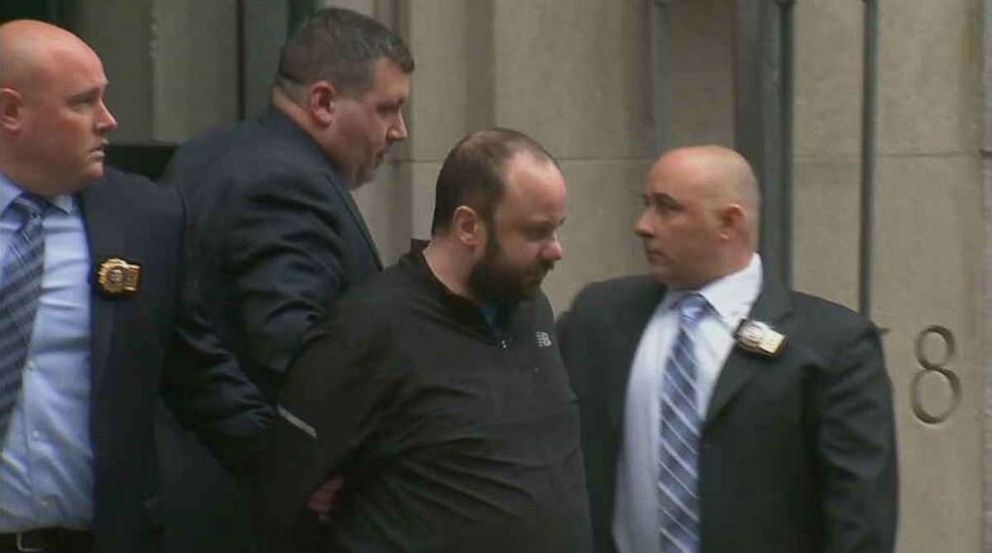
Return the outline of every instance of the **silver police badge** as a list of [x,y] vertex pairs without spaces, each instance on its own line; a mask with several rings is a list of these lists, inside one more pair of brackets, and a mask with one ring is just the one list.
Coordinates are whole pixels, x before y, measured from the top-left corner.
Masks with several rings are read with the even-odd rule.
[[786,336],[774,330],[764,322],[746,319],[741,322],[735,334],[736,344],[746,351],[769,357],[773,357],[780,354],[786,341]]

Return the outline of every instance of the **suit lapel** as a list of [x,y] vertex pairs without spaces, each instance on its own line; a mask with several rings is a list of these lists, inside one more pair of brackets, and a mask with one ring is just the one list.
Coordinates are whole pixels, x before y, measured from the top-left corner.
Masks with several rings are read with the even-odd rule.
[[329,175],[332,185],[348,210],[355,224],[358,228],[372,254],[377,269],[382,269],[381,260],[373,239],[361,213],[350,192],[343,186],[338,186],[336,175]]
[[269,128],[273,132],[278,133],[299,144],[299,152],[309,152],[305,154],[312,158],[313,163],[325,168],[324,172],[334,192],[345,206],[353,221],[363,237],[372,256],[376,268],[381,270],[382,266],[380,256],[362,215],[350,192],[325,154],[311,137],[278,109],[271,105],[260,121],[262,126]]
[[[768,369],[772,359],[745,352],[734,345],[718,377],[707,411],[705,426],[709,426],[716,419],[731,400],[757,372]],[[749,318],[765,322],[774,327],[780,327],[779,323],[791,312],[791,303],[788,292],[774,277],[766,274],[761,292],[749,314]]]
[[610,376],[608,406],[611,428],[619,429],[622,422],[627,389],[627,384],[633,361],[643,333],[653,313],[664,297],[665,289],[646,277],[644,281],[645,285],[642,290],[638,290],[632,297],[632,301],[617,315],[616,324],[613,330],[617,339],[615,353],[610,365],[617,369],[609,371]]
[[[89,186],[79,197],[89,245],[91,266],[95,268],[101,259],[114,255],[122,255],[124,247],[123,223],[118,216],[117,196],[99,189],[109,186],[108,182],[102,181]],[[91,294],[91,380],[96,390],[96,384],[101,381],[105,371],[114,329],[114,302],[107,299],[96,293],[95,270],[90,274]]]

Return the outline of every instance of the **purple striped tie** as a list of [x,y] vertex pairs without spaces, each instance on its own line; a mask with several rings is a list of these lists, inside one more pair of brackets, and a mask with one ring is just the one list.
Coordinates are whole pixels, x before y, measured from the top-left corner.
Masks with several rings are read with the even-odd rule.
[[0,447],[4,442],[10,421],[21,387],[22,373],[27,357],[40,293],[44,262],[43,212],[48,203],[44,199],[24,192],[10,204],[10,208],[22,217],[22,224],[12,236],[2,259],[0,278]]

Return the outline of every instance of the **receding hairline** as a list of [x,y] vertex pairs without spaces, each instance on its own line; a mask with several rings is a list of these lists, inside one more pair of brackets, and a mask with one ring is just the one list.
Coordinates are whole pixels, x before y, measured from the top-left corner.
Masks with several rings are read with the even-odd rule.
[[461,139],[448,153],[439,172],[435,192],[435,207],[431,230],[432,235],[448,229],[455,211],[460,206],[466,206],[475,210],[485,219],[490,220],[501,201],[507,185],[508,167],[522,152],[528,152],[533,159],[551,164],[560,171],[559,163],[542,145],[531,137],[517,130],[501,127],[495,127],[472,132]]
[[542,168],[549,167],[555,170],[559,173],[563,172],[554,158],[542,151],[527,147],[519,147],[513,151],[504,161],[499,169],[503,186],[505,188],[515,184],[510,178],[513,171],[523,171],[528,169],[528,162],[531,166]]
[[559,166],[557,160],[538,142],[529,136],[519,131],[512,129],[500,127],[494,127],[473,132],[464,138],[455,148],[464,151],[481,151],[499,144],[505,145],[508,153],[499,163],[498,169],[505,178],[505,170],[516,157],[524,153],[528,154],[536,160],[545,161]]

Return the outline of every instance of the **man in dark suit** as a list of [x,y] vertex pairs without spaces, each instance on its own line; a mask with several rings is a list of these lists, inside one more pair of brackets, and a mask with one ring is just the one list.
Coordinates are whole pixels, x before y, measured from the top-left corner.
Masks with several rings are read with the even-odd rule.
[[746,160],[730,149],[710,146],[677,149],[661,157],[650,171],[644,194],[644,210],[634,229],[644,245],[651,276],[622,278],[594,284],[583,290],[559,322],[560,343],[580,404],[583,442],[597,551],[628,553],[789,553],[892,552],[897,518],[897,471],[891,391],[876,327],[852,311],[818,298],[786,289],[763,269],[757,252],[759,197],[757,182]]
[[[316,12],[283,46],[272,92],[271,105],[261,116],[231,128],[210,131],[180,147],[164,179],[179,188],[190,210],[191,277],[197,280],[221,339],[232,348],[242,367],[272,401],[277,396],[289,361],[294,357],[306,332],[324,316],[332,302],[345,290],[381,269],[378,253],[350,191],[371,179],[391,145],[408,136],[401,109],[407,99],[414,62],[404,42],[379,22],[351,11],[333,8]],[[185,520],[175,525],[186,537],[179,537],[182,551],[234,551],[247,549],[244,537],[250,535],[245,499],[207,455],[190,441],[181,451],[187,467],[164,477],[183,485],[171,487],[174,497],[166,497],[166,508]],[[217,543],[226,535],[232,543]]]
[[382,268],[376,248],[349,190],[370,180],[392,143],[405,139],[407,132],[401,109],[407,97],[414,62],[402,40],[377,21],[347,10],[332,8],[317,12],[283,47],[270,106],[261,116],[233,128],[212,130],[180,147],[164,179],[178,187],[191,212],[190,239],[195,273],[221,336],[234,350],[248,374],[274,399],[289,360],[295,355],[303,334],[324,315],[332,300],[348,287]]
[[[33,551],[130,553],[148,551],[154,546],[155,496],[154,413],[160,386],[178,418],[218,447],[232,467],[251,455],[253,437],[268,424],[270,409],[253,384],[246,379],[193,314],[195,299],[182,293],[183,213],[178,195],[143,178],[103,169],[105,138],[117,123],[103,102],[107,81],[98,55],[73,34],[45,23],[22,20],[0,25],[0,282],[0,551]],[[167,354],[174,360],[169,371],[162,371]]]

